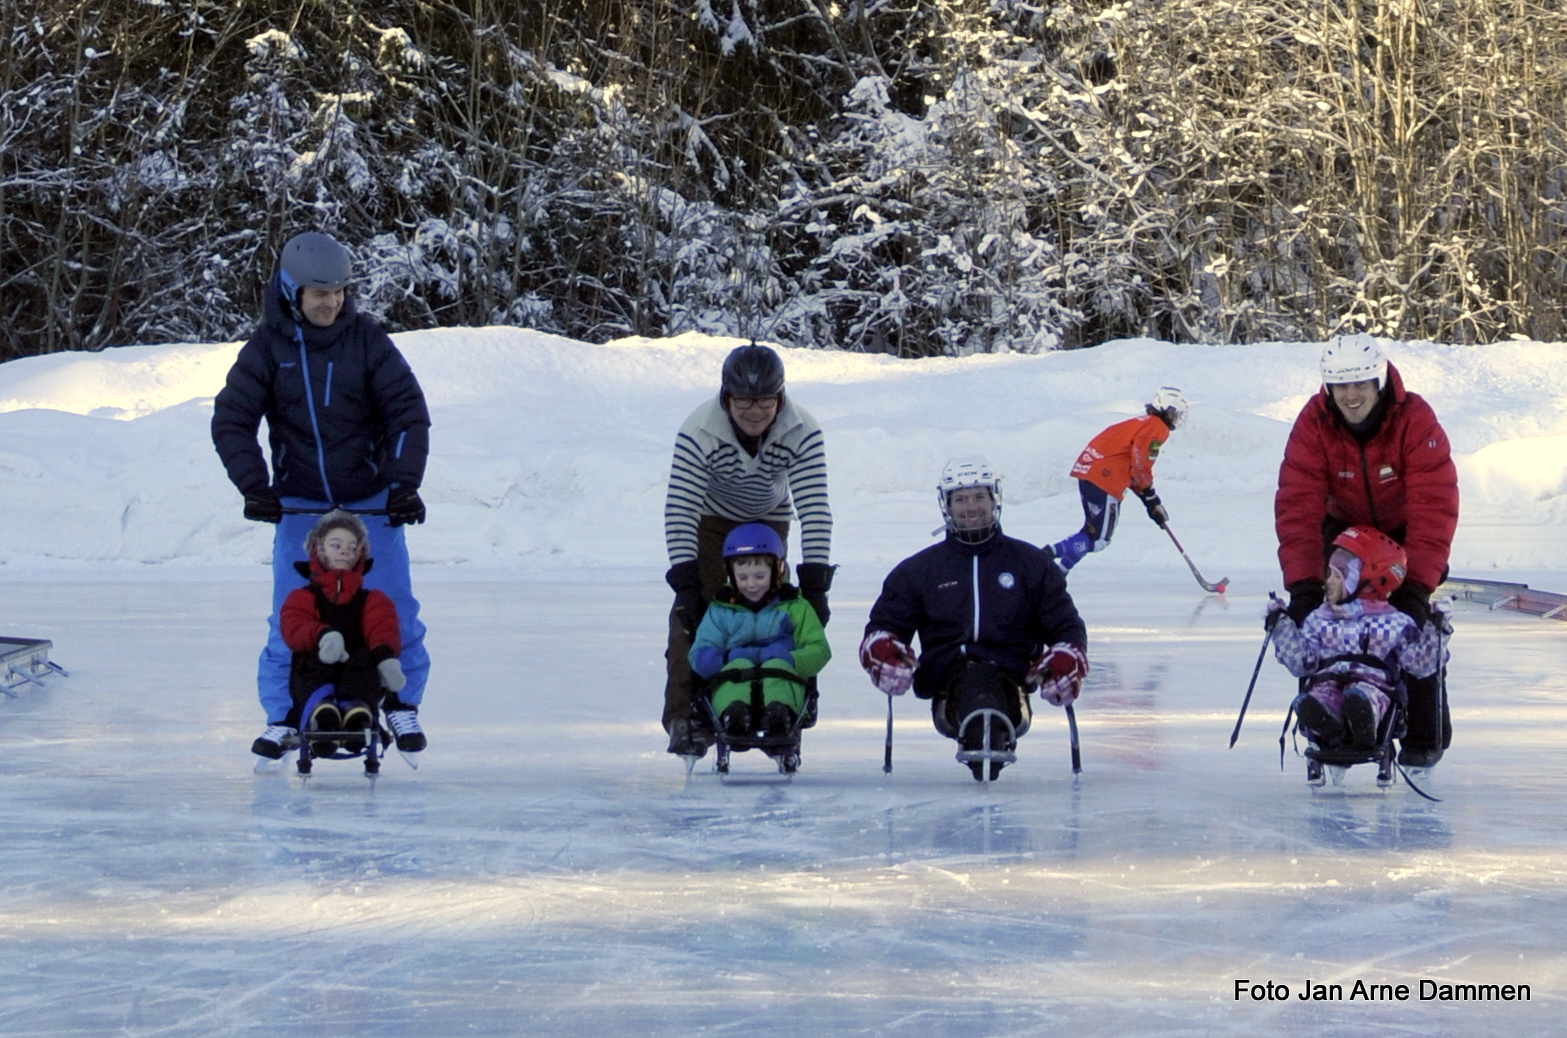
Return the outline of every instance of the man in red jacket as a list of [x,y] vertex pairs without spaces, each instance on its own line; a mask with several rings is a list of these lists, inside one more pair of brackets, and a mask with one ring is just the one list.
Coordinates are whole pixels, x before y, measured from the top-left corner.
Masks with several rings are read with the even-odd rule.
[[[1348,336],[1332,339],[1321,356],[1322,388],[1300,412],[1288,439],[1275,500],[1275,517],[1284,582],[1290,593],[1289,614],[1298,623],[1323,600],[1325,562],[1336,536],[1352,525],[1367,525],[1386,533],[1406,548],[1408,576],[1388,601],[1423,626],[1431,617],[1429,597],[1445,577],[1459,509],[1457,475],[1446,436],[1429,403],[1405,389],[1399,374],[1370,336]],[[1452,736],[1443,670],[1430,678],[1406,680],[1409,697],[1407,732],[1401,744],[1400,763],[1409,767],[1430,767],[1440,759]]]

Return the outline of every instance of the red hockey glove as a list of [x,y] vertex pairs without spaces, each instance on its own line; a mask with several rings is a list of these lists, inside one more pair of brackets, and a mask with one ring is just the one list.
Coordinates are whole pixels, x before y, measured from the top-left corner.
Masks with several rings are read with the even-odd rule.
[[909,690],[918,661],[908,646],[887,631],[873,631],[866,635],[860,649],[860,662],[878,689],[889,695],[900,695]]
[[1042,697],[1056,706],[1066,706],[1078,697],[1082,682],[1089,669],[1088,661],[1082,649],[1070,643],[1059,643],[1050,647],[1031,668],[1026,677],[1027,683],[1031,685],[1038,683],[1038,690]]

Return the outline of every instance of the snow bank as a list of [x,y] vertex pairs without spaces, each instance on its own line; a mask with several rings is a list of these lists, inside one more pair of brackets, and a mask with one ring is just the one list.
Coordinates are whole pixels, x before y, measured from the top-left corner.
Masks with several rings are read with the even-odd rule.
[[[938,520],[932,490],[940,466],[952,454],[986,453],[1005,475],[1005,523],[1009,532],[1037,541],[1057,540],[1081,524],[1075,485],[1065,474],[1080,447],[1103,425],[1135,413],[1159,384],[1178,384],[1192,400],[1191,416],[1166,447],[1156,480],[1182,541],[1207,570],[1267,569],[1273,559],[1271,500],[1288,425],[1316,387],[1317,343],[1198,347],[1136,339],[1075,352],[903,361],[869,355],[787,350],[790,390],[827,428],[838,562],[870,574],[927,543]],[[590,345],[520,329],[431,330],[396,337],[431,399],[433,453],[424,491],[433,519],[410,535],[419,562],[477,573],[615,568],[653,575],[663,569],[662,504],[673,433],[687,413],[716,388],[718,369],[733,341],[699,336]],[[238,344],[131,347],[97,354],[60,354],[0,364],[0,484],[8,518],[0,529],[0,563],[29,568],[94,563],[229,566],[268,558],[271,529],[246,522],[208,437],[212,405]],[[1567,485],[1567,345],[1511,343],[1480,348],[1393,343],[1389,349],[1410,387],[1432,401],[1458,454],[1464,505],[1453,568],[1467,572],[1561,569]],[[1113,551],[1088,566],[1180,565],[1168,543],[1132,503]]]

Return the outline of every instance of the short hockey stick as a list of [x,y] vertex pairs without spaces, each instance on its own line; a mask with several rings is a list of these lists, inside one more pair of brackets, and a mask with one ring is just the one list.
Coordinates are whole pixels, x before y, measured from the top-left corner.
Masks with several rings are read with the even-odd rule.
[[893,697],[891,693],[887,693],[888,708],[886,737],[883,769],[885,773],[890,774],[892,770],[893,724]]
[[1170,538],[1185,561],[1198,583],[1208,592],[1221,594],[1225,593],[1229,580],[1228,576],[1223,578],[1215,584],[1207,582],[1182,546],[1171,528],[1167,524],[1159,524]]
[[[1265,638],[1259,653],[1250,682],[1248,686],[1238,718],[1229,742],[1229,747],[1233,748],[1236,742],[1259,675],[1263,659],[1274,632],[1274,626],[1269,626],[1266,631]],[[1275,595],[1270,592],[1270,599],[1276,599]]]
[[1080,746],[1076,719],[1072,704],[1068,702],[1065,706],[1065,711],[1069,726],[1069,734],[1072,762],[1072,769],[1074,774],[1079,774],[1081,769]]

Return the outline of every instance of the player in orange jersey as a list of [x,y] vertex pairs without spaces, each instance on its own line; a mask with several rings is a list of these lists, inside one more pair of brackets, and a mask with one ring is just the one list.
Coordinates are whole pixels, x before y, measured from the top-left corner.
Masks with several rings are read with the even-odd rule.
[[1167,386],[1160,388],[1146,408],[1146,414],[1110,426],[1097,435],[1082,452],[1069,473],[1078,480],[1085,518],[1082,529],[1052,546],[1058,565],[1067,572],[1087,554],[1105,549],[1114,533],[1122,496],[1129,488],[1141,498],[1151,519],[1162,526],[1170,518],[1153,487],[1153,466],[1163,443],[1186,416],[1188,405],[1180,390]]

